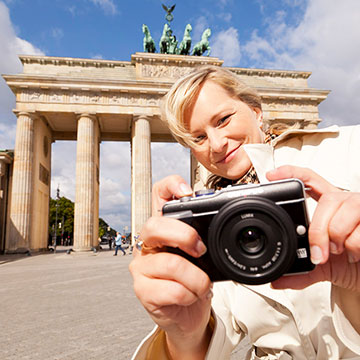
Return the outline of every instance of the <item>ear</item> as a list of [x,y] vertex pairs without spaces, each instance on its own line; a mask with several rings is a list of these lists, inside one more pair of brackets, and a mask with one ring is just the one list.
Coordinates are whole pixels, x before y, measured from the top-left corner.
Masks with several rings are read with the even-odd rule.
[[263,126],[263,113],[261,109],[257,108],[253,108],[253,110],[256,116],[256,118],[259,124],[260,128],[264,127]]

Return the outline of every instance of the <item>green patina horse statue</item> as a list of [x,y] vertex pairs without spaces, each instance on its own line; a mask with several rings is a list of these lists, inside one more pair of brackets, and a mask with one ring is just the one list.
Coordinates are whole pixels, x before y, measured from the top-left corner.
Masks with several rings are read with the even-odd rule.
[[169,34],[170,28],[168,24],[165,24],[163,30],[161,38],[159,43],[160,53],[167,54],[169,53],[169,49],[170,41]]
[[209,45],[209,41],[208,40],[211,35],[211,31],[209,28],[205,30],[202,35],[201,41],[194,45],[193,52],[192,50],[192,55],[201,56],[206,52],[204,51],[208,51],[207,56],[211,55],[210,54],[211,48]]
[[152,37],[151,37],[149,29],[147,25],[143,24],[142,26],[142,30],[144,34],[143,44],[143,48],[144,52],[155,53],[156,51],[155,43]]
[[187,24],[185,28],[184,35],[182,40],[177,50],[177,54],[184,55],[189,55],[190,51],[191,45],[192,40],[190,34],[192,30],[192,26],[189,24]]

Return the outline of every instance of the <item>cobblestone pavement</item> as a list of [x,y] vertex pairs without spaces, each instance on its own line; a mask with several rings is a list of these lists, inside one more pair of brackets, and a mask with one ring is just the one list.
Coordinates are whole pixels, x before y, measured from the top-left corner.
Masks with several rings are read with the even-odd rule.
[[[0,360],[83,360],[97,359],[102,360],[129,359],[141,340],[153,327],[153,323],[134,295],[132,287],[132,281],[128,268],[132,255],[122,256],[121,252],[115,257],[112,251],[105,249],[97,253],[66,253],[64,248],[58,248],[56,253],[41,254],[32,256],[0,255]],[[236,350],[231,359],[242,359],[244,355],[241,347]]]

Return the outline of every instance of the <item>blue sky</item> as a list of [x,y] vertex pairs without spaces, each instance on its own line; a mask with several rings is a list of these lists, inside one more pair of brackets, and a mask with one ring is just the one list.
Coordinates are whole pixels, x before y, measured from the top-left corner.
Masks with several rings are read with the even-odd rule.
[[[169,6],[176,4],[171,28],[177,37],[181,38],[187,23],[191,23],[193,43],[199,40],[203,30],[208,27],[213,31],[210,40],[212,55],[224,60],[224,66],[300,70],[312,71],[308,86],[331,90],[329,97],[320,107],[320,116],[323,120],[321,127],[333,124],[348,125],[359,123],[360,67],[360,0],[185,0],[168,2],[153,0],[0,0],[0,74],[14,74],[22,72],[18,54],[36,54],[50,56],[111,59],[129,61],[132,53],[142,51],[142,23],[147,24],[157,44],[166,18],[161,4]],[[100,215],[114,227],[118,229],[130,224],[130,160],[129,143],[103,143],[101,149]],[[74,179],[76,142],[57,142],[53,144],[52,187],[52,197],[59,184],[61,194],[74,200],[75,184]],[[172,145],[172,151],[163,151],[167,144],[153,144],[153,165],[154,181],[170,173],[179,173],[188,179],[188,153],[178,145]],[[13,148],[15,143],[16,118],[12,112],[15,104],[14,96],[0,77],[0,149]],[[170,156],[174,154],[184,160],[174,162]],[[120,150],[122,157],[117,156]]]
[[[281,1],[248,1],[224,0],[220,1],[206,0],[201,1],[185,0],[169,3],[157,0],[77,0],[73,1],[63,0],[9,0],[5,2],[10,10],[10,16],[18,35],[48,55],[53,56],[90,57],[100,57],[106,59],[129,59],[130,54],[142,50],[142,23],[148,25],[155,39],[159,39],[165,19],[165,12],[162,7],[162,3],[168,6],[175,4],[174,17],[171,26],[175,34],[182,35],[186,24],[191,23],[194,28],[194,40],[199,40],[201,31],[206,27],[210,26],[214,34],[222,32],[232,26],[238,30],[237,35],[240,42],[248,41],[254,29],[258,29],[260,36],[266,31],[266,16],[281,10],[283,6]],[[300,5],[293,8],[286,6],[291,11],[286,15],[289,22],[296,21],[304,10],[304,6]]]

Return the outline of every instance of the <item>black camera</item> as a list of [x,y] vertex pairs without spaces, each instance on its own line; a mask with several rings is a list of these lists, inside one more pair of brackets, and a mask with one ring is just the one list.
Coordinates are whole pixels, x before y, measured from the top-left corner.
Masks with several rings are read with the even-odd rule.
[[190,256],[178,248],[167,247],[167,251],[178,254],[186,258],[206,272],[212,281],[232,280],[241,283],[253,285],[262,284],[275,280],[283,275],[305,273],[313,270],[314,266],[310,260],[310,254],[308,238],[308,218],[306,209],[304,185],[299,179],[288,179],[264,184],[254,184],[230,186],[221,190],[204,190],[197,192],[195,197],[184,197],[180,199],[167,202],[163,207],[164,216],[179,219],[195,228],[207,247],[208,251],[198,259]]

